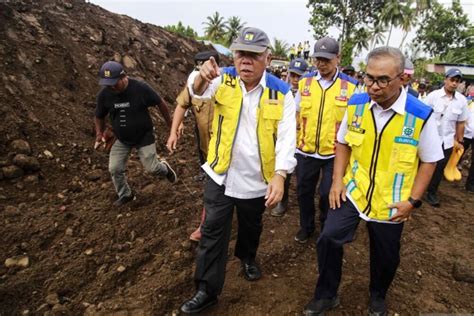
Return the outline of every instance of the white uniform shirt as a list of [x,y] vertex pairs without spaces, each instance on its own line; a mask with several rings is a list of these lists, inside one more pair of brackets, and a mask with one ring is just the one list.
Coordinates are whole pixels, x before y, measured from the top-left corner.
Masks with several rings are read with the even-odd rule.
[[[319,83],[324,90],[328,89],[334,82],[337,78],[339,74],[339,70],[337,70],[335,76],[330,80],[323,79],[319,72],[317,74],[315,77],[319,82]],[[297,148],[296,153],[306,156],[318,159],[329,159],[334,158],[335,155],[321,156],[317,153],[311,153],[313,154],[303,152]],[[299,113],[300,109],[301,96],[299,89],[295,96],[296,110]],[[306,78],[301,79],[306,81]]]
[[466,121],[464,136],[465,138],[472,139],[474,138],[474,100],[471,100],[468,105],[468,118]]
[[438,136],[444,144],[444,150],[453,147],[456,128],[456,123],[466,121],[468,116],[467,101],[463,95],[456,91],[453,98],[447,95],[443,87],[430,93],[425,100],[425,103],[433,108],[434,113],[433,113],[438,129]]
[[[266,195],[267,185],[262,178],[257,136],[257,109],[259,105],[261,94],[266,87],[266,74],[265,71],[259,83],[252,91],[247,91],[243,82],[239,78],[239,83],[242,91],[243,97],[240,121],[237,130],[232,151],[232,157],[229,168],[226,173],[221,175],[214,172],[207,162],[202,167],[209,176],[219,185],[225,185],[225,195],[236,198],[249,199],[260,197]],[[290,89],[284,99],[284,115],[278,126],[278,132],[275,150],[276,155],[275,170],[286,170],[291,173],[297,164],[294,155],[296,144],[295,102]],[[198,98],[210,98],[215,94],[221,83],[221,76],[214,79],[202,96],[195,96],[193,89],[193,83],[197,73],[188,77],[188,86],[191,96]]]
[[[442,148],[441,140],[439,139],[435,121],[432,114],[424,125],[422,132],[421,130],[418,146],[418,155],[421,161],[428,163],[435,162],[441,160],[444,156]],[[405,115],[405,108],[407,96],[405,89],[401,89],[400,95],[391,107],[384,109],[373,101],[372,101],[368,108],[373,109],[377,132],[379,133],[387,123],[391,116],[395,112],[401,115]],[[341,123],[341,124],[337,137],[338,142],[342,144],[347,144],[344,138],[348,131],[347,120],[347,111]],[[351,198],[349,191],[345,194],[358,210],[361,218],[367,221],[377,221],[368,217],[359,210],[356,203]],[[379,221],[386,223],[394,223],[396,222]]]

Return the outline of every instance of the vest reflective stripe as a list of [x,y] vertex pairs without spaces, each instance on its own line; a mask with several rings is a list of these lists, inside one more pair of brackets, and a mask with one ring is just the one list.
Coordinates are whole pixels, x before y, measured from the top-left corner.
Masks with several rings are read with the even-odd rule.
[[353,93],[355,88],[354,84],[338,76],[331,86],[327,89],[323,89],[318,80],[313,80],[314,76],[302,78],[299,83],[299,89],[301,97],[299,117],[300,127],[297,137],[297,146],[299,150],[311,154],[316,153],[321,156],[329,156],[334,155],[335,149],[335,141],[337,132],[347,107],[347,101]]
[[[232,151],[239,124],[242,107],[243,94],[238,81],[238,77],[233,77],[231,73],[223,73],[221,83],[215,95],[215,105],[211,141],[210,139],[207,161],[212,169],[219,174],[224,174],[230,166]],[[284,91],[280,91],[276,89],[271,89],[267,86],[260,95],[260,101],[257,110],[257,132],[258,147],[261,166],[262,177],[266,183],[273,177],[275,165],[275,148],[279,121],[283,118],[284,96]],[[267,81],[275,79],[267,77]]]
[[380,133],[377,133],[373,112],[369,107],[370,103],[360,104],[350,104],[347,111],[348,119],[348,131],[345,138],[351,148],[351,157],[344,178],[344,183],[352,199],[357,205],[358,209],[370,218],[383,221],[388,221],[394,215],[396,210],[387,208],[389,204],[407,200],[410,194],[417,173],[419,160],[417,153],[420,135],[424,124],[430,113],[426,109],[419,110],[419,107],[426,107],[414,98],[409,97],[407,103],[404,115],[393,114]]

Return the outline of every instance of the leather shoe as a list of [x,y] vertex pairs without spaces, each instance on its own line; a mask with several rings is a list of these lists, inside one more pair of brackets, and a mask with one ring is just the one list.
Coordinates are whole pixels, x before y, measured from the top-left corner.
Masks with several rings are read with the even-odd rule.
[[208,295],[204,290],[198,290],[193,297],[189,300],[183,303],[181,307],[180,306],[180,311],[185,314],[191,314],[198,313],[216,304],[218,301],[217,297]]
[[385,303],[385,300],[381,298],[371,298],[369,304],[368,315],[371,316],[385,316],[387,315],[387,311]]
[[254,260],[251,260],[246,262],[242,261],[242,268],[244,276],[245,279],[249,281],[255,281],[261,278],[261,272],[259,268]]
[[331,299],[317,299],[319,300],[314,299],[308,303],[305,307],[304,311],[304,315],[309,316],[324,316],[325,312],[330,310],[333,309],[338,306],[340,302],[338,297],[335,297]]

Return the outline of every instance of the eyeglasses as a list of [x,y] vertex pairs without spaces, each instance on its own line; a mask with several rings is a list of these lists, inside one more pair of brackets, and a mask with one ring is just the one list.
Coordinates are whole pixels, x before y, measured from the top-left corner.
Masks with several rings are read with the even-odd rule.
[[364,83],[365,81],[366,86],[370,87],[374,84],[377,83],[378,87],[381,88],[386,88],[389,84],[392,81],[400,77],[403,73],[399,73],[399,74],[394,77],[395,78],[384,77],[376,79],[371,76],[367,74],[364,78]]

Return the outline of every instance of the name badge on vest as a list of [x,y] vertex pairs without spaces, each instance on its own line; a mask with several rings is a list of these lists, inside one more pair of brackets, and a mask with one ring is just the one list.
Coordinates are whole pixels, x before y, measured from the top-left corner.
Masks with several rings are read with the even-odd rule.
[[267,99],[269,100],[265,100],[265,103],[273,105],[278,105],[280,103],[279,100],[271,99]]
[[350,125],[349,127],[348,125],[348,130],[353,132],[361,134],[365,134],[365,129]]
[[347,91],[348,85],[346,80],[342,80],[341,82],[340,91],[340,95],[335,97],[337,101],[342,101],[346,102],[347,100]]

